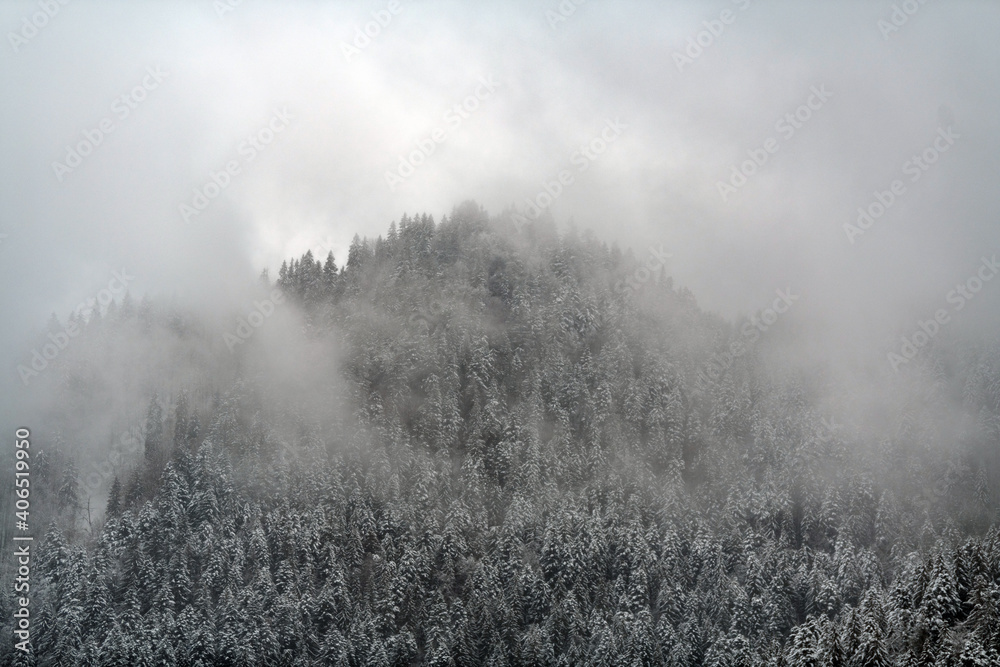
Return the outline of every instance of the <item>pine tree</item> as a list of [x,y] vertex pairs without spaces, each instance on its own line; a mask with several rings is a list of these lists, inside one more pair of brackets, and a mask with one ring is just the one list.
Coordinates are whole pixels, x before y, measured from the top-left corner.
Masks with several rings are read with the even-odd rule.
[[[954,442],[955,456],[936,457],[919,401],[893,438],[849,451],[845,434],[819,439],[810,391],[748,348],[706,375],[711,349],[740,336],[738,328],[700,310],[687,292],[647,288],[650,298],[624,298],[615,286],[642,264],[579,233],[558,236],[548,220],[503,235],[476,204],[462,204],[438,225],[429,214],[408,215],[373,243],[355,236],[346,268],[309,252],[282,264],[277,281],[304,322],[282,354],[308,349],[320,361],[337,344],[338,371],[323,379],[343,392],[348,409],[316,413],[299,395],[258,382],[259,358],[217,364],[203,321],[176,304],[144,299],[138,324],[125,311],[95,319],[54,371],[69,408],[54,410],[54,428],[32,444],[32,519],[51,518],[53,528],[39,547],[32,587],[39,664],[488,665],[975,665],[1000,663],[1000,532],[962,541],[992,520],[982,507],[989,494],[958,466],[978,462],[977,448],[998,432],[993,416],[1000,393],[1000,348],[953,363],[935,381],[961,394],[980,433]],[[85,497],[60,429],[88,448],[105,438],[74,416],[99,402],[76,359],[101,360],[109,377],[116,371],[106,347],[127,358],[149,341],[182,371],[134,384],[157,389],[148,406],[142,465],[115,461],[104,521],[88,536],[78,530]],[[907,492],[945,475],[955,497],[930,501]],[[1,646],[0,663],[32,661]],[[11,590],[0,601],[10,612]]]
[[116,517],[120,514],[122,501],[121,496],[122,491],[119,477],[115,475],[110,489],[106,509],[106,514],[108,518]]
[[163,413],[157,396],[154,394],[150,401],[147,411],[146,420],[146,430],[144,444],[144,457],[149,465],[155,467],[161,459],[163,444]]
[[922,597],[921,612],[930,630],[932,637],[937,637],[956,620],[961,610],[961,601],[958,594],[954,571],[951,562],[939,552],[933,559],[928,586]]

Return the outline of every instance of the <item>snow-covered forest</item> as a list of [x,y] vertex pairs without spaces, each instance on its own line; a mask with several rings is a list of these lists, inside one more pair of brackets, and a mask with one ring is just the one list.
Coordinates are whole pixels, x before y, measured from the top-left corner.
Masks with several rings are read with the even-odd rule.
[[[825,369],[784,359],[785,340],[797,335],[794,318],[781,319],[758,341],[746,342],[744,324],[710,314],[643,250],[626,250],[545,220],[528,222],[466,202],[446,216],[403,215],[376,239],[356,237],[346,257],[302,255],[263,275],[246,307],[236,302],[225,328],[176,299],[128,296],[76,323],[81,334],[32,384],[40,417],[32,434],[32,523],[40,528],[32,562],[32,655],[0,641],[0,663],[18,665],[348,665],[355,667],[426,665],[986,666],[1000,663],[1000,340],[971,342],[942,335],[897,375],[884,365],[878,405],[839,413]],[[0,595],[0,635],[12,637],[16,594],[7,586]],[[50,331],[69,325],[61,313]],[[5,535],[14,529],[5,507]]]

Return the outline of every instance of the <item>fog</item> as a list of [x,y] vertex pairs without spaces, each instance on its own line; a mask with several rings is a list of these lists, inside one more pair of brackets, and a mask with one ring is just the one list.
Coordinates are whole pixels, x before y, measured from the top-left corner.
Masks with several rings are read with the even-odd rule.
[[[509,2],[497,7],[454,2],[277,3],[204,1],[188,3],[70,2],[42,17],[38,2],[6,2],[0,9],[3,156],[1,230],[4,394],[13,397],[21,383],[15,367],[30,359],[32,338],[54,312],[62,319],[125,270],[133,298],[155,294],[207,312],[239,303],[240,290],[293,254],[333,252],[342,266],[353,234],[375,237],[406,212],[446,213],[471,197],[492,213],[540,202],[563,229],[571,223],[644,258],[652,246],[671,253],[669,273],[706,308],[730,319],[769,307],[776,289],[799,295],[789,317],[798,332],[784,341],[783,355],[845,373],[844,383],[865,387],[865,368],[888,368],[887,355],[939,309],[949,309],[948,331],[991,332],[1000,322],[998,283],[987,282],[960,313],[945,299],[1000,247],[996,190],[1000,56],[994,37],[1000,10],[988,1],[921,5],[914,14],[893,16],[893,6],[881,3],[714,2],[710,3]],[[849,231],[861,207],[877,212],[890,195],[893,201],[866,229]],[[77,161],[68,154],[89,137],[99,144]]]
[[0,571],[19,582],[0,597],[0,664],[30,652],[40,664],[590,664],[833,664],[1000,664],[1000,416],[1000,118],[1000,6],[992,0],[841,2],[710,0],[684,2],[369,0],[349,3],[302,0],[8,0],[0,5],[0,427],[6,435],[0,454]]

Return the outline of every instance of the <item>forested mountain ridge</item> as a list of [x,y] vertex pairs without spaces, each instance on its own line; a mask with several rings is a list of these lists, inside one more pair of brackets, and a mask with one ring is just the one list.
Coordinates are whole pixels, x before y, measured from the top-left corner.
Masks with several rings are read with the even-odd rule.
[[[645,260],[543,222],[517,225],[507,213],[491,219],[476,205],[464,204],[438,224],[428,215],[404,217],[377,241],[354,239],[344,266],[308,253],[285,264],[261,294],[280,289],[304,345],[267,339],[268,319],[229,352],[221,336],[177,306],[124,304],[92,320],[53,373],[52,433],[39,430],[33,497],[52,524],[37,552],[32,657],[0,647],[8,664],[71,665],[760,665],[1000,665],[1000,468],[1000,347],[928,350],[922,366],[898,382],[924,382],[878,434],[832,430],[821,408],[822,380],[766,363],[766,340],[705,372],[741,329],[701,311],[689,291],[674,288],[664,270],[630,290],[622,286]],[[115,463],[104,518],[89,513],[71,441],[76,425],[93,413],[113,364],[108,355],[128,335],[136,362],[168,342],[165,366],[182,364],[189,373],[133,385],[150,396],[136,456]],[[273,382],[271,366],[256,363],[266,353],[297,372]],[[5,590],[1,610],[9,637],[14,600]],[[946,410],[964,427],[953,431],[940,416]],[[780,344],[780,322],[769,343]]]

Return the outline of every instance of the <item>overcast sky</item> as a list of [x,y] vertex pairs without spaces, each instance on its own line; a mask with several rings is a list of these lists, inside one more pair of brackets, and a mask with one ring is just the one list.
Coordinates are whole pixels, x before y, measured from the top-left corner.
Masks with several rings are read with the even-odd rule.
[[[820,354],[832,338],[879,350],[945,305],[948,291],[976,274],[983,255],[1000,251],[1000,46],[1000,4],[986,0],[914,4],[909,16],[889,2],[582,2],[310,2],[100,2],[51,0],[48,17],[42,1],[0,4],[0,135],[0,235],[3,369],[25,361],[24,335],[106,287],[123,268],[134,293],[169,295],[209,304],[290,256],[331,247],[342,265],[352,235],[379,235],[405,212],[429,212],[439,219],[464,199],[475,199],[493,214],[512,204],[521,210],[564,170],[571,179],[549,208],[556,219],[633,249],[641,260],[657,244],[673,255],[670,271],[707,308],[729,317],[766,307],[777,289],[790,288]],[[843,227],[876,201],[876,191],[888,191],[895,201],[862,234],[850,236]],[[967,319],[998,324],[999,279],[969,305]],[[740,165],[756,156],[744,185],[720,192]],[[933,164],[907,162],[926,153]],[[401,157],[421,164],[400,170]]]

